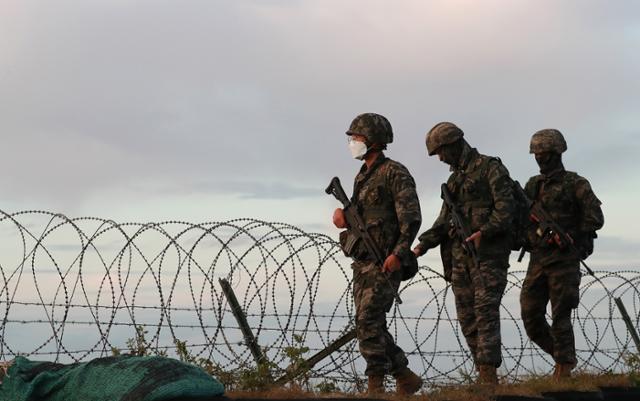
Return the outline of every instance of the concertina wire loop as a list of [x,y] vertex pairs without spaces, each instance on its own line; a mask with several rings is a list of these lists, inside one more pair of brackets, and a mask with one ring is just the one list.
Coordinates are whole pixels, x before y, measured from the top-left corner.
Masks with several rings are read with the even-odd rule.
[[[182,221],[151,223],[121,223],[94,217],[71,218],[46,211],[24,211],[13,213],[0,212],[0,362],[19,356],[68,363],[112,355],[112,347],[126,351],[126,340],[136,336],[136,327],[144,327],[145,345],[153,354],[162,351],[175,356],[175,340],[185,341],[191,354],[214,362],[227,372],[256,365],[217,280],[225,277],[231,284],[252,330],[269,361],[283,373],[290,363],[285,351],[287,347],[305,346],[310,349],[305,358],[320,350],[354,327],[350,260],[344,257],[337,242],[328,235],[304,231],[290,224],[245,218],[196,224]],[[436,270],[424,265],[413,279],[402,283],[400,294],[405,303],[394,306],[388,317],[388,326],[416,370],[431,383],[460,383],[473,372],[473,364],[457,322],[452,291]],[[581,285],[581,302],[573,314],[579,368],[599,373],[624,370],[626,354],[636,348],[603,284],[615,296],[623,299],[638,328],[639,301],[639,271],[610,268],[596,272],[600,282],[583,273]],[[503,364],[498,372],[510,380],[552,371],[553,360],[528,340],[521,322],[518,299],[525,272],[512,258],[501,310]],[[316,365],[307,376],[320,380],[332,380],[347,390],[363,379],[364,363],[353,340]]]

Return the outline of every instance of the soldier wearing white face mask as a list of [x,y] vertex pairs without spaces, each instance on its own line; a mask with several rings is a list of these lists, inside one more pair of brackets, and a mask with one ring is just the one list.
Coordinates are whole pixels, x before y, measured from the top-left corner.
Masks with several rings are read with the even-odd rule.
[[341,245],[346,255],[353,259],[353,290],[356,313],[356,329],[360,352],[367,363],[368,391],[372,394],[384,392],[384,376],[388,374],[396,378],[396,392],[405,395],[416,393],[422,385],[422,379],[408,368],[408,361],[402,349],[397,346],[386,325],[386,313],[390,310],[404,272],[414,265],[417,271],[417,262],[410,247],[418,232],[421,221],[420,207],[413,178],[403,165],[386,157],[382,151],[394,140],[390,122],[380,114],[366,113],[356,117],[346,133],[349,137],[349,149],[353,158],[365,161],[355,179],[351,203],[362,217],[370,236],[384,255],[384,264],[380,266],[362,243],[348,240],[352,235],[347,226],[342,208],[334,212],[333,222],[337,227],[347,229],[340,234]]

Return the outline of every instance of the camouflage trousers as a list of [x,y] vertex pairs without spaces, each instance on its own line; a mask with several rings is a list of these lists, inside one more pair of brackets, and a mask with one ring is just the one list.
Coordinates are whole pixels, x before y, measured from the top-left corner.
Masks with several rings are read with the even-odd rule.
[[387,329],[386,314],[392,307],[395,294],[399,288],[400,280],[399,272],[394,273],[388,281],[378,265],[368,262],[354,262],[352,266],[353,270],[353,290],[356,313],[356,329],[360,352],[365,360],[367,365],[365,375],[380,375],[397,373],[408,365],[408,361],[402,349],[396,345],[394,339]]
[[[572,310],[578,306],[579,300],[579,288],[581,277],[578,261],[563,261],[546,266],[530,262],[520,295],[521,315],[528,337],[547,353],[551,355],[556,363],[575,365],[577,361],[575,350],[575,343],[571,317]],[[549,300],[551,304],[551,325],[547,322],[546,311]]]
[[454,292],[457,316],[460,326],[473,357],[476,365],[489,365],[497,367],[502,363],[501,352],[500,309],[502,296],[506,286],[507,278],[508,258],[493,259],[479,262],[479,268],[475,267],[471,258],[461,258],[453,262],[452,275],[452,288]]

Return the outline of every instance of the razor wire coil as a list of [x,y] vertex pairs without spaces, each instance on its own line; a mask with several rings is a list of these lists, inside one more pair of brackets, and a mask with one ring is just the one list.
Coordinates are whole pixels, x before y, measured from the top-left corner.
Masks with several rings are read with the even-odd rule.
[[[109,355],[144,328],[145,346],[153,352],[175,352],[177,340],[184,341],[195,356],[213,361],[222,369],[232,371],[255,364],[217,280],[224,277],[231,283],[250,326],[271,363],[284,372],[288,366],[287,349],[304,344],[310,354],[319,351],[352,328],[355,314],[352,298],[350,261],[344,257],[336,241],[326,234],[310,233],[290,224],[243,219],[195,224],[176,220],[156,223],[120,223],[94,217],[71,218],[46,211],[25,211],[12,214],[0,211],[0,360],[9,360],[19,355],[63,362],[76,362]],[[435,270],[423,265],[415,278],[401,285],[402,306],[396,305],[388,315],[389,329],[422,376],[433,382],[456,382],[473,370],[473,364],[455,316],[452,291]],[[579,368],[602,372],[624,370],[624,355],[633,350],[631,339],[608,293],[624,299],[637,327],[640,298],[638,290],[640,272],[631,270],[597,272],[600,282],[583,275],[580,304],[573,316]],[[519,317],[518,295],[524,278],[524,271],[510,271],[501,311],[503,354],[502,375],[515,380],[522,376],[549,371],[554,361],[528,340]],[[313,367],[310,377],[354,385],[362,381],[363,362],[354,340]]]

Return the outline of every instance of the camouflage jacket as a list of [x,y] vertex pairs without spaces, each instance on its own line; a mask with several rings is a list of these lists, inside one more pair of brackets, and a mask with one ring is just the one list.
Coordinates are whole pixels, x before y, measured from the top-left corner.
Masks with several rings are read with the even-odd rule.
[[561,249],[556,244],[549,244],[545,239],[538,236],[536,232],[537,226],[533,223],[527,232],[528,247],[531,252],[531,261],[545,265],[560,261],[574,261],[591,253],[593,249],[593,240],[596,231],[604,225],[604,218],[601,208],[601,203],[592,190],[588,181],[574,172],[570,172],[561,168],[550,174],[531,177],[525,187],[525,192],[530,199],[537,202],[541,202],[541,205],[554,221],[573,238],[579,254],[569,247]]
[[[476,149],[465,144],[461,156],[459,167],[451,167],[452,173],[447,182],[448,187],[461,215],[470,228],[471,232],[482,231],[480,246],[477,250],[479,260],[484,260],[508,256],[511,248],[511,237],[510,232],[514,213],[516,208],[513,191],[513,184],[508,172],[499,159],[486,156],[478,153]],[[424,252],[441,244],[441,251],[445,251],[443,245],[447,243],[451,248],[451,255],[447,256],[457,260],[467,257],[461,246],[461,240],[455,236],[450,223],[449,211],[443,202],[440,213],[433,226],[419,237],[420,247]],[[443,253],[443,263],[445,258]]]
[[[366,225],[369,233],[385,256],[394,254],[400,258],[403,263],[409,258],[413,256],[410,247],[418,232],[421,222],[421,213],[414,180],[405,166],[388,158],[384,154],[380,154],[369,169],[365,163],[355,178],[353,195],[351,200],[352,204],[356,206]],[[368,259],[371,255],[366,255],[366,251],[363,246],[351,256],[357,259]],[[341,235],[341,244],[345,236]]]

